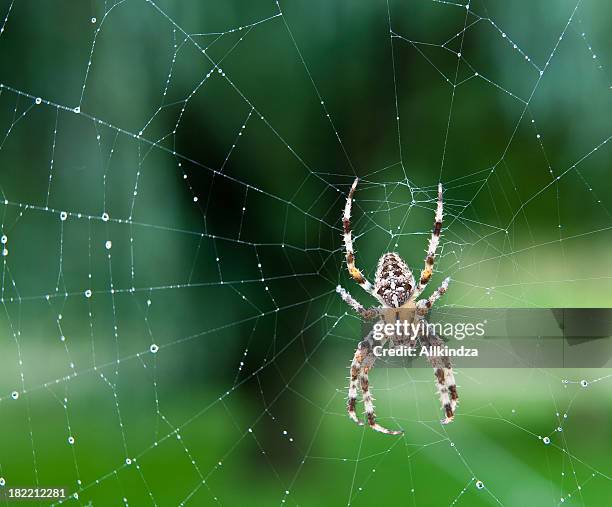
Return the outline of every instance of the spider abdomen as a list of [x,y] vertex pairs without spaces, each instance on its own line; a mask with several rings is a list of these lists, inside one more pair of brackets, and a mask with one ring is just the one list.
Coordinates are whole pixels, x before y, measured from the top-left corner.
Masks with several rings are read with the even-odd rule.
[[379,261],[376,273],[374,290],[387,306],[396,308],[401,306],[408,300],[411,295],[415,285],[414,277],[409,267],[397,253],[393,252],[383,254]]

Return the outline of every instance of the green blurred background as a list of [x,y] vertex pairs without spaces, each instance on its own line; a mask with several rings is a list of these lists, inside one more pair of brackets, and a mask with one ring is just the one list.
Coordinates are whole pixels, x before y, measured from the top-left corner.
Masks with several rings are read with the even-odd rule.
[[418,271],[431,229],[438,180],[445,185],[445,227],[432,286],[451,275],[451,288],[441,304],[469,307],[610,307],[612,300],[610,161],[612,62],[610,25],[612,5],[595,1],[473,2],[467,7],[453,2],[313,1],[271,2],[204,1],[40,2],[0,1],[0,204],[7,255],[3,256],[0,323],[0,475],[7,486],[63,486],[73,495],[65,504],[102,506],[187,505],[263,506],[410,505],[608,505],[612,494],[612,370],[465,369],[457,373],[461,402],[456,422],[443,428],[430,369],[374,370],[371,377],[381,423],[406,429],[403,437],[387,437],[353,425],[345,415],[347,368],[359,338],[360,324],[333,292],[339,282],[367,306],[373,302],[349,279],[343,265],[340,213],[354,175],[362,177],[353,212],[358,265],[372,279],[377,259],[385,251],[396,250]]

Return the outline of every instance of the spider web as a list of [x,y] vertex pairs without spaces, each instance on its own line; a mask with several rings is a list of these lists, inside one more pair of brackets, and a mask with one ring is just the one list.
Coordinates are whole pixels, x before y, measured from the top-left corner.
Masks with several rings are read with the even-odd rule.
[[438,180],[445,185],[445,223],[430,292],[447,275],[452,281],[442,307],[608,307],[612,303],[610,250],[609,141],[611,137],[609,6],[582,1],[545,2],[519,7],[487,2],[349,2],[188,2],[146,1],[23,3],[12,1],[1,6],[0,146],[2,229],[0,416],[0,486],[65,487],[68,498],[39,504],[109,505],[602,505],[612,492],[610,370],[464,369],[456,373],[461,401],[455,424],[442,427],[430,369],[375,369],[370,376],[381,423],[406,430],[402,437],[387,437],[353,425],[345,414],[347,367],[359,338],[359,319],[341,303],[334,289],[340,283],[365,305],[372,303],[344,272],[340,215],[350,183],[359,175],[353,222],[358,266],[371,280],[378,256],[397,250],[418,273],[431,230]]

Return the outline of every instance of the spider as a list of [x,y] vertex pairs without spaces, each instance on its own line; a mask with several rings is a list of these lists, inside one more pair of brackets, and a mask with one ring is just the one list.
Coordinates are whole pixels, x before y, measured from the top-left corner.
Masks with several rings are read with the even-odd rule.
[[[435,255],[441,233],[443,210],[442,185],[438,184],[438,199],[434,225],[425,260],[425,264],[417,284],[409,267],[399,254],[392,252],[384,253],[379,260],[373,286],[355,266],[355,257],[350,222],[351,209],[354,193],[359,181],[357,177],[351,187],[346,203],[343,216],[344,241],[346,250],[346,261],[349,274],[363,289],[380,303],[380,307],[365,308],[344,289],[339,284],[336,289],[342,299],[366,320],[383,320],[386,313],[384,309],[398,309],[397,318],[400,311],[411,311],[415,321],[424,320],[429,310],[440,297],[447,291],[450,278],[446,278],[438,289],[433,292],[429,298],[416,300],[425,289],[432,275]],[[358,389],[360,385],[368,425],[376,431],[397,436],[404,431],[390,430],[377,423],[369,381],[368,374],[374,364],[376,357],[373,352],[374,341],[372,331],[359,344],[355,352],[350,368],[350,379],[347,408],[349,417],[360,426],[364,424],[357,416],[355,410]],[[441,423],[446,424],[453,420],[458,397],[452,366],[448,358],[433,355],[427,357],[434,369],[437,389],[445,416]],[[440,338],[429,333],[421,333],[419,337],[424,346],[440,346],[444,344]],[[391,347],[402,345],[401,339],[397,336],[382,338],[381,345],[388,339]]]

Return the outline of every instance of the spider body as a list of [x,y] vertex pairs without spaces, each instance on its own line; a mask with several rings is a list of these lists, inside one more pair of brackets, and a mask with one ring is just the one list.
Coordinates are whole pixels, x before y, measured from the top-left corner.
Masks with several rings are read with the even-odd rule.
[[374,287],[374,291],[388,308],[398,308],[408,302],[415,286],[415,282],[414,277],[409,267],[397,253],[389,252],[382,255],[379,261],[375,277]]
[[[357,177],[353,183],[346,202],[343,217],[344,240],[346,251],[346,261],[349,274],[360,286],[380,303],[379,307],[366,308],[356,300],[340,285],[336,289],[342,299],[366,320],[377,319],[387,321],[391,318],[399,319],[401,313],[410,315],[409,319],[415,321],[424,320],[430,308],[448,289],[449,278],[445,279],[439,288],[435,290],[429,298],[418,300],[432,276],[436,250],[438,246],[442,227],[443,206],[442,195],[442,185],[438,184],[438,199],[433,230],[426,255],[423,269],[417,282],[407,263],[396,252],[387,252],[379,259],[373,286],[356,267],[350,223],[351,210],[354,193],[358,182]],[[387,434],[402,434],[402,431],[390,430],[377,423],[369,381],[368,373],[375,363],[376,357],[373,353],[374,342],[371,331],[363,341],[359,343],[351,364],[347,408],[349,417],[358,424],[363,424],[357,416],[355,411],[358,389],[361,389],[367,422],[372,429]],[[452,366],[446,357],[427,356],[434,370],[437,389],[445,416],[442,421],[445,425],[453,420],[458,399]],[[442,340],[434,335],[424,334],[408,338],[412,344],[418,338],[427,346],[443,346]],[[384,338],[392,348],[401,345],[406,340],[396,336]],[[388,309],[408,310],[406,312],[387,312]]]

